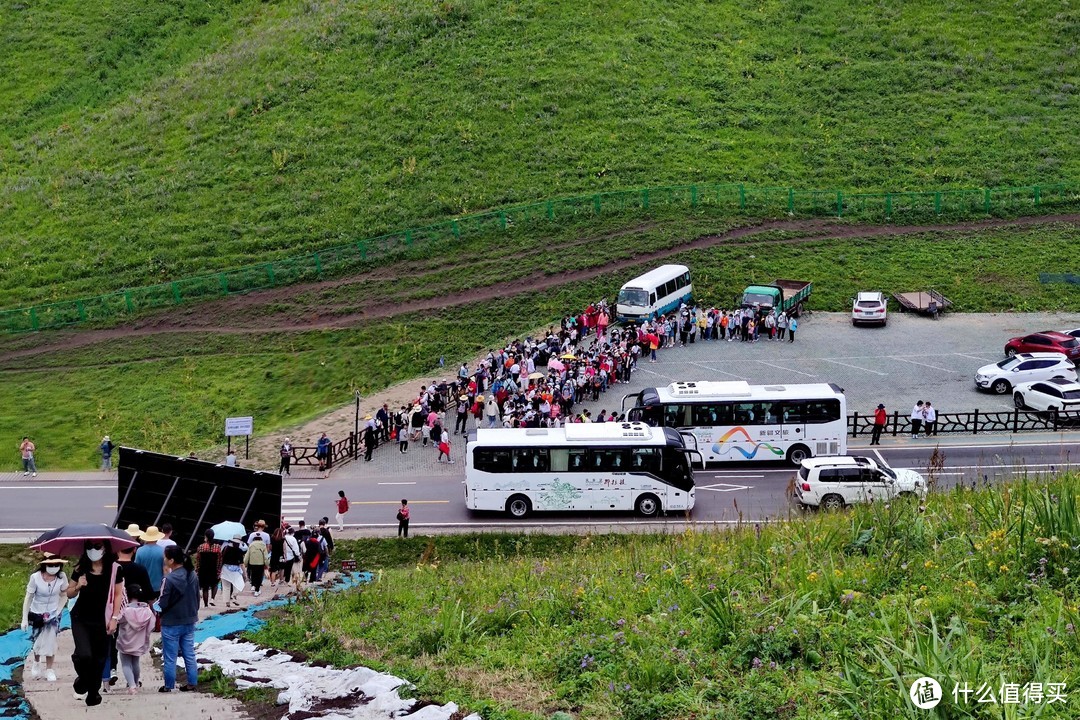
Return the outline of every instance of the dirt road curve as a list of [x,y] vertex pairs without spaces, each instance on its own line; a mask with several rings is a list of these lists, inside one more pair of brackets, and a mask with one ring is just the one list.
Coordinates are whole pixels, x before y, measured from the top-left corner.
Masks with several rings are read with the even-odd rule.
[[[585,269],[555,274],[538,271],[527,277],[488,285],[452,295],[399,302],[382,302],[375,297],[363,312],[312,317],[300,322],[293,318],[279,318],[263,313],[251,313],[252,308],[270,305],[323,288],[347,286],[377,277],[384,278],[394,268],[384,268],[350,277],[312,284],[295,285],[230,297],[143,316],[125,326],[103,329],[52,331],[36,336],[43,341],[33,346],[0,352],[0,358],[9,359],[71,349],[126,337],[195,332],[239,334],[302,330],[347,328],[366,321],[467,304],[541,290],[592,278],[602,274],[663,260],[683,252],[736,243],[754,243],[755,236],[776,232],[806,232],[804,237],[780,239],[770,238],[755,241],[764,244],[794,244],[833,239],[867,238],[941,232],[958,232],[1009,227],[1020,227],[1052,223],[1080,224],[1080,213],[1007,219],[990,219],[949,224],[919,225],[862,225],[846,224],[827,219],[783,220],[736,228],[719,234],[700,237],[677,245]],[[223,318],[258,315],[257,324],[244,326],[221,324]]]

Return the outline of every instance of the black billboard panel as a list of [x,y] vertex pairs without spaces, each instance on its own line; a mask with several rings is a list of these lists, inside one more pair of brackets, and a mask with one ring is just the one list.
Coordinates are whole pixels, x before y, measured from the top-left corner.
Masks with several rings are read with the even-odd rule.
[[114,526],[124,529],[133,523],[143,528],[168,522],[174,527],[173,541],[190,552],[202,541],[203,532],[212,525],[225,521],[237,521],[249,528],[256,520],[263,519],[271,531],[281,523],[282,478],[280,474],[235,467],[189,458],[167,455],[120,446],[119,453],[118,511]]

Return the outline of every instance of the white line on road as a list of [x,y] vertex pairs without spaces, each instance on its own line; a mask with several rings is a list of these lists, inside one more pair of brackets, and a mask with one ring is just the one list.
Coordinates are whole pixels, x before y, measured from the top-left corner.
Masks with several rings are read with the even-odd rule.
[[[882,446],[886,451],[909,451],[916,450],[921,451],[932,450],[937,447],[948,449],[972,449],[1030,447],[1073,446],[1080,446],[1080,441],[1058,442],[1051,440],[1040,442],[1016,442],[977,444],[972,445],[960,444],[946,444],[934,443],[934,445],[890,446]],[[849,449],[867,450],[870,446],[849,446]]]
[[993,360],[982,357],[967,354],[963,353],[951,353],[954,355],[982,361],[983,362],[993,362]]
[[880,376],[885,376],[888,374],[846,363],[833,359],[823,358],[824,361],[860,370]]
[[415,480],[410,482],[378,482],[377,485],[414,485],[416,484]]
[[290,507],[288,508],[302,507],[306,507],[310,504],[308,502],[296,503],[292,503],[282,502],[281,505],[283,508]]
[[926,363],[916,361],[907,359],[897,356],[887,356],[891,359],[899,361],[929,368],[944,372],[954,373],[960,373],[960,371],[953,370]]
[[876,447],[873,451],[873,452],[877,457],[883,465],[888,466],[888,464],[880,453],[880,452]]
[[[692,361],[687,364],[696,366],[709,371],[736,378],[742,380],[748,380],[745,376],[735,374],[709,367],[708,365]],[[720,364],[722,362],[718,360],[716,364]]]
[[641,366],[640,362],[636,369],[639,371],[654,375],[668,380],[675,381],[675,379],[667,375],[662,374],[648,369]]
[[777,365],[760,360],[755,360],[755,362],[771,367],[782,370],[802,375],[809,377],[819,377],[816,375],[812,374]]
[[[716,475],[716,479],[760,479],[766,476],[763,474],[728,474],[710,473]],[[791,471],[774,471],[777,472],[784,472],[790,474]],[[701,475],[705,473],[698,472],[697,475]]]

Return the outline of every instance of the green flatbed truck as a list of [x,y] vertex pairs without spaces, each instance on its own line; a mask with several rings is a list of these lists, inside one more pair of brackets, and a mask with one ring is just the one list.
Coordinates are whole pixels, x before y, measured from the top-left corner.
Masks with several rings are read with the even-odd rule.
[[796,317],[801,315],[812,292],[812,282],[806,281],[778,279],[771,284],[763,285],[751,285],[744,290],[741,301],[741,307],[760,309],[764,312],[771,312],[776,315],[785,312]]

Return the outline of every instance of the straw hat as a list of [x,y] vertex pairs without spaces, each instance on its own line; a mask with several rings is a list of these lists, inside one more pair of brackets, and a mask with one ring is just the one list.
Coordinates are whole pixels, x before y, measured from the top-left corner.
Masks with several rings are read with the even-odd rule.
[[149,526],[142,535],[142,540],[149,543],[155,542],[165,538],[165,534],[161,532],[157,526]]
[[60,565],[68,563],[66,559],[61,558],[54,554],[49,552],[45,552],[41,561],[41,564],[49,565],[58,564]]
[[142,538],[144,534],[143,532],[136,523],[131,523],[126,529],[127,534],[129,534],[132,538],[137,539]]

